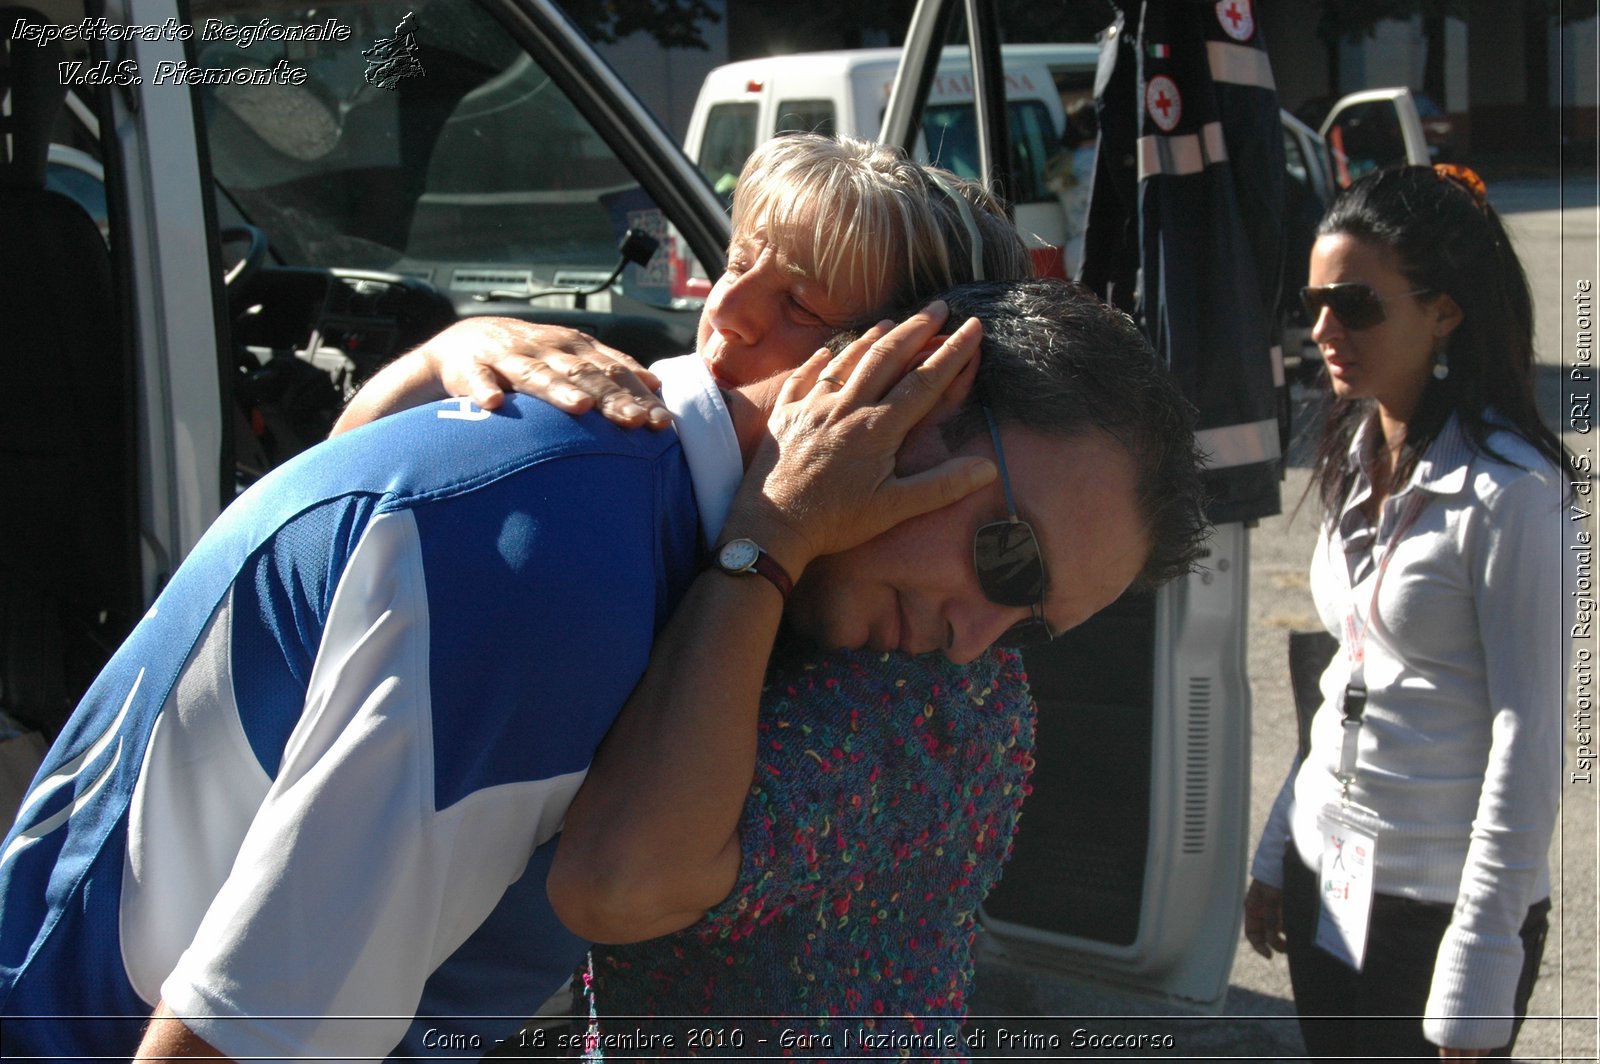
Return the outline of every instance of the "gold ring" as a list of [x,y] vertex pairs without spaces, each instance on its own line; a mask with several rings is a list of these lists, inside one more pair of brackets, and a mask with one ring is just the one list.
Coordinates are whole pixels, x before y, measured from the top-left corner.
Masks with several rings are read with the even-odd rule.
[[829,382],[841,388],[845,387],[845,381],[836,376],[830,375],[824,375],[819,378],[819,382]]

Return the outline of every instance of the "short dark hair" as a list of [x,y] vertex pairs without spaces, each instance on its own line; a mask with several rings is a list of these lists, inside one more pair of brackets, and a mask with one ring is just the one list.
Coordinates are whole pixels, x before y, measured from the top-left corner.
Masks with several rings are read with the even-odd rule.
[[949,305],[951,325],[976,316],[985,329],[973,398],[940,427],[946,445],[956,448],[988,430],[980,405],[987,405],[998,420],[1062,439],[1101,430],[1117,440],[1139,468],[1135,494],[1150,542],[1150,553],[1134,585],[1150,589],[1194,569],[1207,529],[1200,475],[1202,458],[1194,436],[1194,411],[1131,317],[1105,304],[1081,285],[1052,279],[966,284],[947,291],[941,298]]

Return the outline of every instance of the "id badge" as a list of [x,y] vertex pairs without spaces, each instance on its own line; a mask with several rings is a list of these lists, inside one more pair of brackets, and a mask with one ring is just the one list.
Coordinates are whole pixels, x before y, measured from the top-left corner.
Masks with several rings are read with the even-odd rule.
[[1319,815],[1318,826],[1322,841],[1319,881],[1320,906],[1315,938],[1316,945],[1359,972],[1362,967],[1373,898],[1373,873],[1376,839],[1354,824],[1335,806],[1329,806]]

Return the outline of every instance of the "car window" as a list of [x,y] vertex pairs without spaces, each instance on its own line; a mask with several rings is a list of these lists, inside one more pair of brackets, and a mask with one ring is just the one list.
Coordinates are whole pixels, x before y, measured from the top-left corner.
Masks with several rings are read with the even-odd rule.
[[963,19],[948,27],[944,44],[929,58],[937,70],[914,132],[897,128],[889,135],[916,144],[928,159],[964,177],[995,188],[1003,197],[1028,248],[1035,272],[1044,276],[1070,276],[1078,267],[1082,244],[1074,242],[1082,216],[1073,155],[1062,144],[1064,116],[1052,61],[1064,66],[1068,57],[1052,45],[1003,46],[1001,71],[995,88],[1002,94],[994,113],[1005,122],[1005,158],[991,160],[996,172],[984,175],[976,100],[981,86],[976,80]]
[[758,105],[754,102],[714,104],[707,114],[706,126],[697,164],[719,194],[731,194],[745,160],[754,149],[757,137]]
[[[1059,134],[1047,109],[1037,100],[1008,101],[1007,109],[1012,159],[1019,186],[1012,198],[1015,204],[1053,200],[1055,194],[1046,186],[1046,164],[1059,150]],[[923,129],[931,161],[968,180],[981,180],[975,114],[971,103],[927,106],[923,118]]]
[[1327,132],[1327,141],[1334,163],[1336,177],[1341,186],[1346,186],[1363,175],[1390,165],[1406,163],[1405,142],[1393,104],[1387,99],[1345,106]]
[[90,216],[105,239],[110,243],[110,228],[104,181],[104,171],[100,162],[86,152],[53,143],[49,149],[45,183],[48,189],[65,195],[74,201]]
[[794,132],[814,133],[831,136],[837,131],[835,112],[832,101],[824,99],[781,101],[778,106],[775,134]]
[[[270,70],[282,60],[307,73],[302,83],[200,85],[201,99],[218,194],[269,235],[274,251],[288,264],[390,271],[427,281],[459,298],[475,289],[535,293],[553,286],[603,281],[618,260],[617,244],[629,226],[665,237],[666,218],[567,95],[491,16],[470,3],[423,9],[413,18],[409,1],[333,5],[332,9],[351,31],[344,39],[312,42],[257,40],[244,49],[209,32],[195,59],[196,66]],[[277,0],[196,0],[195,22],[214,18],[226,27],[305,22],[304,8]],[[646,267],[631,267],[625,279],[628,295],[667,306],[672,295],[666,249]]]

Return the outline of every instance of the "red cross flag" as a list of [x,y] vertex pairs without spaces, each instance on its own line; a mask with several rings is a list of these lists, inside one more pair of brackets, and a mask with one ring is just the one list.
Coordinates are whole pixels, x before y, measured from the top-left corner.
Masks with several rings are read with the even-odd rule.
[[1277,335],[1285,246],[1285,159],[1278,95],[1251,0],[1125,0],[1120,7],[1139,9],[1139,31],[1130,43],[1124,16],[1114,34],[1107,32],[1097,84],[1101,136],[1079,280],[1133,313],[1198,410],[1198,434],[1211,459],[1206,475],[1210,517],[1218,524],[1248,520],[1280,512],[1279,482],[1286,426],[1279,413],[1287,410]]

